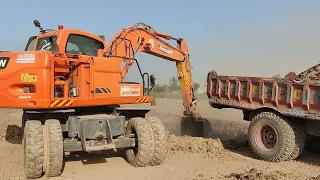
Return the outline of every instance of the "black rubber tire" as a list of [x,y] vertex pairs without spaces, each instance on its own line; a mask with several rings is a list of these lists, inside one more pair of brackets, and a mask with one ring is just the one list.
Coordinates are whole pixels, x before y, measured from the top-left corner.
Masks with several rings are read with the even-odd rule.
[[40,121],[34,120],[28,120],[30,121],[26,121],[24,128],[23,151],[24,149],[24,171],[26,179],[34,179],[39,178],[42,176],[43,172],[43,166],[44,152],[43,154],[44,149],[43,134],[42,125]]
[[154,166],[162,164],[164,161],[168,152],[167,139],[166,134],[166,130],[163,124],[159,118],[155,117],[147,117],[146,119],[149,123],[151,126],[153,130],[155,146],[154,144],[154,152],[152,160],[149,163],[149,165]]
[[[293,128],[287,120],[280,117],[274,113],[270,112],[263,112],[256,115],[252,120],[249,127],[248,134],[248,140],[250,148],[253,153],[258,159],[270,162],[275,162],[286,161],[292,154],[294,149],[295,141],[295,136]],[[259,137],[255,135],[255,131],[261,126],[265,126],[268,125],[272,126],[274,130],[277,134],[278,140],[275,146],[269,150],[264,150],[259,147],[256,142]]]
[[45,121],[44,128],[44,149],[45,151],[44,156],[45,154],[44,161],[44,171],[46,176],[49,177],[56,177],[61,175],[63,166],[63,139],[61,127],[59,120],[51,119]]
[[320,154],[320,137],[312,135],[307,135],[306,138],[305,149],[310,152],[312,153],[319,154]]
[[138,145],[138,147],[131,148],[126,151],[127,161],[134,167],[146,167],[153,157],[154,151],[154,137],[152,129],[149,123],[143,118],[137,117],[135,118],[131,118],[128,122],[127,126],[126,127],[126,134],[136,134]]
[[287,160],[293,160],[299,157],[303,151],[305,147],[306,138],[306,134],[304,130],[303,125],[297,122],[291,121],[290,123],[293,128],[294,132],[295,140],[294,148],[292,153]]

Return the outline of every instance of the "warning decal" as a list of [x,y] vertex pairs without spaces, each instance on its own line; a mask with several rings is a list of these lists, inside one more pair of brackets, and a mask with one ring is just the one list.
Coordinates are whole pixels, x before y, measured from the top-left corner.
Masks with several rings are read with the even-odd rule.
[[35,74],[23,73],[22,75],[21,73],[20,80],[22,82],[37,82],[37,75]]
[[134,86],[121,86],[120,92],[120,96],[140,96],[140,87]]
[[35,61],[35,54],[20,54],[17,58],[16,63],[34,63]]

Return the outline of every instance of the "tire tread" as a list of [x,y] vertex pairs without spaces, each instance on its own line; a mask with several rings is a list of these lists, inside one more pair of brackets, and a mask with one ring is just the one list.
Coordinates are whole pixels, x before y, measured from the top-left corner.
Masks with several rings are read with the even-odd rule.
[[40,121],[34,120],[29,120],[25,122],[24,135],[24,141],[23,145],[25,149],[24,152],[24,161],[25,177],[28,179],[32,179],[39,178],[42,176],[43,172],[43,160],[44,156],[43,151],[44,146],[43,141],[43,134],[42,125]]
[[153,158],[152,159],[149,163],[149,165],[154,166],[159,165],[163,163],[166,157],[168,151],[166,134],[166,130],[163,124],[158,117],[148,117],[147,120],[150,124],[153,130],[154,136],[155,145]]

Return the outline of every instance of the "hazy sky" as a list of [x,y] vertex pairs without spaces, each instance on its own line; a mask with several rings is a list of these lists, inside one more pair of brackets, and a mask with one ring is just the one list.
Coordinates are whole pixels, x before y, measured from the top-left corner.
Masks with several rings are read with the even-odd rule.
[[[138,22],[143,22],[152,26],[158,31],[170,34],[176,37],[182,37],[187,41],[190,50],[194,81],[204,83],[208,71],[215,70],[220,74],[231,75],[271,76],[278,73],[284,75],[290,71],[298,73],[320,61],[320,10],[320,1],[313,0],[303,1],[293,0],[271,1],[225,1],[209,0],[205,1],[177,0],[152,1],[148,0],[122,1],[93,0],[87,1],[64,1],[60,0],[50,1],[22,1],[14,0],[8,1],[2,0],[1,5],[2,18],[1,19],[0,50],[18,51],[23,49],[30,35],[38,34],[38,30],[33,25],[33,20],[38,19],[44,28],[56,28],[60,23],[66,28],[75,28],[85,30],[97,34],[105,34],[107,42],[121,28],[129,27]],[[142,53],[138,56],[142,70],[156,75],[158,83],[166,83],[170,77],[176,76],[175,63]],[[139,79],[137,68],[132,68],[129,80]]]

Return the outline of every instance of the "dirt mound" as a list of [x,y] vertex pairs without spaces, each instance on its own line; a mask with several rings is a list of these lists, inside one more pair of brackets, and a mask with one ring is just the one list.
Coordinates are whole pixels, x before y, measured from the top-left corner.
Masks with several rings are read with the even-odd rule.
[[241,180],[281,180],[294,179],[292,174],[286,174],[282,172],[278,171],[276,171],[271,173],[263,172],[254,168],[251,169],[243,173],[232,173],[229,175],[224,177],[227,178]]
[[170,152],[174,152],[173,153],[178,151],[196,153],[213,153],[220,152],[225,149],[224,148],[220,140],[221,139],[204,138],[200,137],[180,136],[176,136],[172,134],[168,136],[168,143]]

